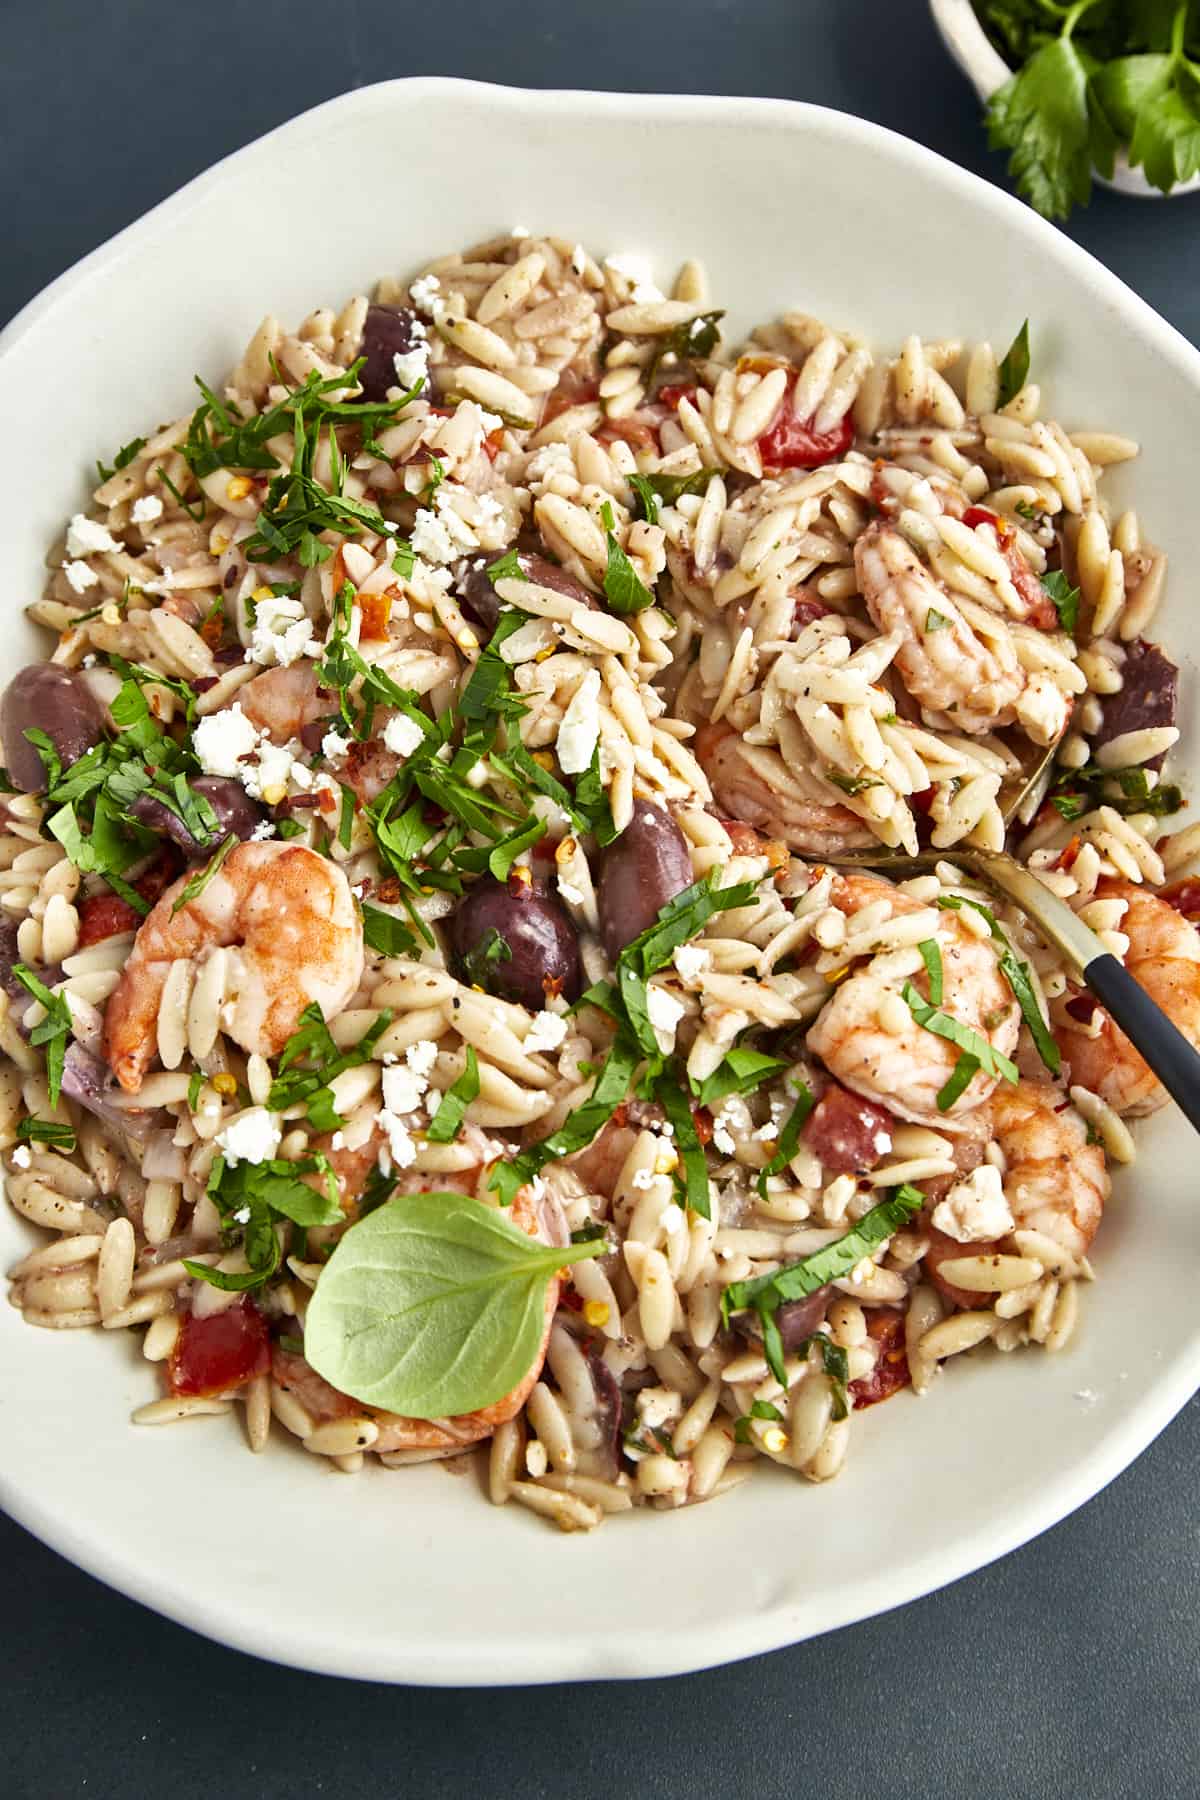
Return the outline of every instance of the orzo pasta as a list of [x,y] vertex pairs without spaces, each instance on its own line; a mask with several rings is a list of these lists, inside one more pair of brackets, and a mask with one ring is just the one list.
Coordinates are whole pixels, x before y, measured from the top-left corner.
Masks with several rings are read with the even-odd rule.
[[[1181,797],[1160,771],[1176,738],[1176,668],[1149,638],[1167,559],[1101,497],[1102,474],[1137,446],[1044,419],[1023,333],[1009,352],[911,336],[890,354],[793,312],[729,349],[696,264],[665,295],[633,261],[520,234],[476,246],[287,329],[271,316],[196,413],[126,444],[51,553],[49,585],[29,613],[58,639],[4,694],[0,1127],[11,1205],[48,1236],[11,1271],[13,1300],[34,1325],[137,1330],[166,1387],[134,1416],[150,1424],[243,1408],[252,1449],[278,1424],[333,1469],[396,1468],[489,1445],[488,1492],[574,1531],[641,1504],[667,1509],[725,1493],[764,1459],[823,1482],[844,1466],[852,1415],[908,1386],[923,1394],[946,1359],[980,1345],[1061,1347],[1073,1329],[1114,1161],[1134,1154],[1126,1122],[1166,1097],[1132,1047],[1013,908],[988,902],[953,863],[955,845],[1015,849],[1200,1041],[1200,884],[1185,876],[1200,833],[1162,834]],[[885,879],[889,851],[946,858],[909,879]],[[1039,761],[1045,772],[1014,825],[1008,797]]]

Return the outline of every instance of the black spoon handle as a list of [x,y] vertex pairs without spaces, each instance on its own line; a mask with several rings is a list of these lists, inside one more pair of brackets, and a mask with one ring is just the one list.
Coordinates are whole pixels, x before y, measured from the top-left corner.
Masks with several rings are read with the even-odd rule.
[[1092,959],[1083,970],[1085,981],[1157,1075],[1194,1127],[1200,1132],[1200,1055],[1148,994],[1113,955],[1105,953]]

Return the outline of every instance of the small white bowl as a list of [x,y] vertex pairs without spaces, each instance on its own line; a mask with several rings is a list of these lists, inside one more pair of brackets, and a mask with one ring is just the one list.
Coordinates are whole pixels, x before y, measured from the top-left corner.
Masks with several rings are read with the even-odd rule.
[[[994,47],[979,20],[971,0],[930,0],[930,10],[944,43],[955,61],[974,86],[981,101],[987,102],[1013,72]],[[1200,190],[1200,175],[1178,184],[1167,193],[1149,183],[1140,168],[1131,168],[1124,153],[1119,153],[1112,179],[1095,174],[1094,179],[1104,186],[1131,197],[1155,199],[1173,198]]]

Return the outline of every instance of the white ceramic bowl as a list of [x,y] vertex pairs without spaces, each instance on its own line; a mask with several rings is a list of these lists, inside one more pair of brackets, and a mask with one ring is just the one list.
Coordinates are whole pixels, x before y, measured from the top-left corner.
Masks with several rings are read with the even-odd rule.
[[[516,1508],[492,1510],[470,1477],[435,1466],[345,1479],[283,1441],[252,1460],[229,1417],[134,1429],[127,1414],[157,1390],[134,1336],[35,1332],[0,1305],[0,1500],[21,1522],[86,1569],[173,1618],[267,1657],[344,1675],[421,1683],[501,1683],[678,1673],[780,1646],[910,1600],[1012,1549],[1080,1505],[1129,1463],[1185,1402],[1200,1379],[1195,1138],[1170,1112],[1146,1124],[1138,1169],[1118,1180],[1077,1345],[1062,1354],[981,1355],[949,1369],[923,1402],[906,1393],[857,1420],[847,1473],[828,1488],[763,1471],[734,1496],[668,1516],[646,1511],[568,1539]],[[855,119],[790,102],[525,92],[427,78],[363,89],[317,109],[221,164],[61,278],[0,339],[0,483],[8,518],[0,549],[11,620],[0,675],[34,648],[17,608],[40,590],[43,548],[84,495],[92,459],[191,403],[193,369],[219,378],[268,307],[288,318],[516,222],[556,230],[605,252],[646,251],[668,277],[686,256],[703,257],[734,332],[782,307],[799,306],[893,346],[909,331],[1007,340],[1028,313],[1037,375],[1068,424],[1109,424],[1143,440],[1144,459],[1112,484],[1123,504],[1135,491],[1149,530],[1186,571],[1200,563],[1200,510],[1194,505],[1194,446],[1200,435],[1200,356],[1114,277],[1017,201],[908,142]],[[1190,651],[1184,584],[1177,578],[1163,630],[1177,650]],[[0,1265],[27,1250],[33,1234],[0,1208]],[[1188,683],[1182,763],[1196,757],[1195,687]]]
[[[955,61],[974,86],[981,101],[986,103],[1008,79],[1012,70],[993,46],[979,19],[971,0],[930,0],[930,10],[943,41]],[[1166,193],[1148,181],[1140,167],[1132,168],[1123,152],[1118,154],[1113,177],[1094,176],[1101,185],[1132,197],[1154,199],[1173,198],[1200,190],[1200,175],[1178,184]]]

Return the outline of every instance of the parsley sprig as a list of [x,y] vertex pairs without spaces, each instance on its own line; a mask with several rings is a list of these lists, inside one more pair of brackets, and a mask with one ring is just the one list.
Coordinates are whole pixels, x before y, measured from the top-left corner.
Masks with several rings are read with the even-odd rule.
[[1050,0],[976,0],[976,9],[1001,53],[1018,67],[990,101],[987,118],[991,144],[1010,152],[1010,170],[1021,193],[1047,217],[1066,217],[1074,204],[1088,204],[1093,172],[1111,178],[1117,148],[1124,145],[1130,164],[1143,170],[1149,183],[1165,192],[1200,172],[1200,64],[1194,10],[1183,0],[1144,0],[1135,7],[1126,0],[1079,0],[1062,6]]

